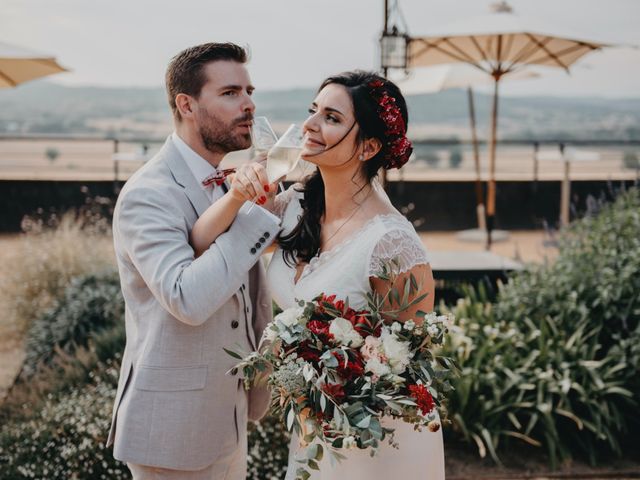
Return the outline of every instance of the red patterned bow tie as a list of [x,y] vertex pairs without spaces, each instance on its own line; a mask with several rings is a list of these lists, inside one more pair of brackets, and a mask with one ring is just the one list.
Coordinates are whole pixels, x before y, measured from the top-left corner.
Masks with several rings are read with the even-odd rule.
[[214,183],[218,186],[222,185],[226,179],[230,174],[235,173],[236,169],[231,167],[230,169],[226,169],[220,170],[215,173],[210,175],[203,180],[202,183],[204,186],[208,186]]

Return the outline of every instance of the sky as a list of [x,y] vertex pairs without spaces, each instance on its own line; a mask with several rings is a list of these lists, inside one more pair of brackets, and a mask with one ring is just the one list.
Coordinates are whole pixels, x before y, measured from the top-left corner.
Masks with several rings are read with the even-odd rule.
[[[384,0],[177,0],[172,2],[154,0],[1,0],[0,41],[53,54],[70,72],[51,77],[52,81],[68,85],[128,86],[161,86],[167,64],[173,55],[186,47],[210,41],[230,41],[249,46],[251,53],[249,68],[254,85],[261,90],[274,90],[298,87],[316,87],[327,75],[356,68],[375,69],[379,67],[378,39],[383,24]],[[501,91],[505,95],[526,95],[640,97],[640,48],[620,48],[590,54],[575,65],[570,76],[562,71],[547,69],[540,78],[505,83]],[[579,32],[587,39],[623,45],[640,45],[640,0],[509,0],[518,15],[538,17]],[[398,0],[411,36],[427,35],[429,30],[469,16],[488,13],[491,0]]]

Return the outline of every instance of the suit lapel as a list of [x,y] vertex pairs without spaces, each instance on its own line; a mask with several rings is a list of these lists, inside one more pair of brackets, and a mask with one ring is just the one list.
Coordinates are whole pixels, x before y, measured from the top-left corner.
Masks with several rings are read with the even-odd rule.
[[199,216],[201,216],[211,203],[189,168],[184,159],[169,137],[164,145],[163,150],[166,161],[177,183],[183,187],[186,195]]

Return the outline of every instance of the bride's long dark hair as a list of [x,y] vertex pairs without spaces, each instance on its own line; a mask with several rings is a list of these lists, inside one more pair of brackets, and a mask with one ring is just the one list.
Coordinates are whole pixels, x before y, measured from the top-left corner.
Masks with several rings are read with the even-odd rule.
[[[377,175],[381,167],[390,168],[394,162],[389,160],[392,147],[391,138],[398,138],[397,134],[389,133],[389,125],[382,119],[380,111],[381,106],[380,95],[386,95],[398,107],[404,122],[402,135],[404,139],[408,117],[406,102],[399,89],[395,84],[372,72],[358,71],[351,71],[332,76],[323,81],[318,92],[330,84],[337,84],[345,87],[351,99],[356,123],[359,127],[355,154],[358,148],[366,139],[378,139],[383,147],[374,157],[362,163],[362,175],[369,185]],[[321,227],[320,221],[325,212],[324,182],[317,167],[314,172],[305,179],[299,191],[303,193],[303,197],[300,201],[303,212],[297,225],[290,233],[279,236],[278,240],[286,263],[293,267],[299,262],[308,262],[317,255],[320,249]]]

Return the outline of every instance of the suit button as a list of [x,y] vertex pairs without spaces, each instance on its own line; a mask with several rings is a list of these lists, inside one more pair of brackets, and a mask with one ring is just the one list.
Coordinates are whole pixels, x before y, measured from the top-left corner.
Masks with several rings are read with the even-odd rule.
[[265,241],[265,237],[263,236],[261,237],[260,237],[259,241],[262,243],[266,242]]
[[238,371],[238,369],[234,367],[230,372],[232,376],[233,374],[234,376],[237,375]]
[[233,320],[231,323],[231,327],[234,329],[238,328],[239,324],[240,323],[236,320]]
[[250,251],[251,254],[255,254],[257,250],[255,250],[257,249],[252,247]]
[[258,241],[255,245],[256,250],[257,249],[261,248],[261,245]]
[[262,235],[266,238],[269,238],[270,237],[270,233],[268,232],[266,232]]

